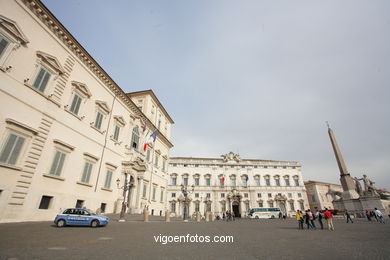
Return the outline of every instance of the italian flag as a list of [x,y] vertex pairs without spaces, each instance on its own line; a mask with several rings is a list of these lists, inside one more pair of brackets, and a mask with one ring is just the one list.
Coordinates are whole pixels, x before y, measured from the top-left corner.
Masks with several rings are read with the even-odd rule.
[[156,139],[157,135],[157,132],[159,131],[155,130],[149,137],[149,129],[148,132],[145,137],[144,150],[145,153],[147,150],[148,143],[149,144],[154,143]]

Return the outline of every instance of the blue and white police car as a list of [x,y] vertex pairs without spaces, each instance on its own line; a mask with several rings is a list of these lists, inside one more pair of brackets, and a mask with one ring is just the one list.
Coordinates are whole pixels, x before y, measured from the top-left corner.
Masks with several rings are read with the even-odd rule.
[[55,219],[54,222],[57,226],[58,227],[63,227],[67,225],[72,226],[89,226],[93,227],[104,226],[108,224],[109,220],[108,216],[98,215],[92,213],[86,209],[78,208],[70,208],[65,210],[62,214],[58,214]]

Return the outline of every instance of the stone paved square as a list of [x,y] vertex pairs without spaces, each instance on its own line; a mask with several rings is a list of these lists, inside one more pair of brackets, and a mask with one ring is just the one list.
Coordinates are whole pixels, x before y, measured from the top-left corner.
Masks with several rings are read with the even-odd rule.
[[[116,221],[116,216],[112,216],[112,220],[108,226],[100,228],[78,227],[57,228],[49,222],[0,224],[0,259],[305,259],[309,258],[322,259],[389,259],[390,253],[390,225],[358,219],[352,224],[345,223],[344,219],[335,219],[335,231],[321,230],[298,230],[295,219],[280,220],[261,220],[239,219],[233,222],[216,221],[212,222],[184,222],[177,220],[167,223],[157,218],[153,218],[149,223],[145,223],[138,219],[132,219],[122,223]],[[160,235],[192,235],[215,236],[230,235],[234,237],[234,243],[169,243],[165,245],[155,242],[154,237]]]

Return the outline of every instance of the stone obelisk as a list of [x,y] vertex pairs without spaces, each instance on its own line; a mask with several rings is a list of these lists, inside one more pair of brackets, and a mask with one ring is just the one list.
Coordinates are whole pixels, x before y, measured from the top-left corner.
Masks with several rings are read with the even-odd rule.
[[336,141],[336,140],[335,136],[332,130],[328,124],[328,132],[332,145],[334,153],[336,158],[340,173],[340,181],[342,185],[343,189],[343,193],[342,195],[343,199],[355,199],[360,197],[356,191],[356,187],[355,183],[353,179],[350,175],[345,164],[343,157]]

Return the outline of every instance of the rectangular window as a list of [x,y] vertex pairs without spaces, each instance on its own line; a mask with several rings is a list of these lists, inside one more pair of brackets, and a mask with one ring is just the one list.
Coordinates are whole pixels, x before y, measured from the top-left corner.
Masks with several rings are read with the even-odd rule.
[[298,193],[298,197],[301,198],[302,197],[301,193]]
[[188,186],[188,177],[184,177],[186,178],[183,178],[183,184],[184,186]]
[[78,115],[80,106],[82,101],[82,98],[77,94],[75,94],[73,98],[71,106],[69,110],[70,110],[70,112],[74,113],[72,114]]
[[256,186],[260,186],[260,179],[258,178],[254,181],[256,181]]
[[163,158],[162,163],[162,170],[165,171],[166,171],[166,159]]
[[171,185],[177,185],[177,177],[171,177]]
[[114,133],[113,138],[115,141],[118,141],[119,138],[120,128],[118,125],[115,125]]
[[101,112],[97,111],[96,114],[96,118],[94,124],[94,126],[95,128],[100,130],[101,128],[103,118],[103,114]]
[[9,43],[9,42],[6,38],[1,35],[0,36],[0,57],[2,56],[6,49]]
[[176,193],[171,193],[171,197],[174,198],[176,197]]
[[259,198],[263,197],[261,195],[261,193],[257,193],[257,197]]
[[199,212],[200,210],[200,203],[199,202],[195,202],[195,212]]
[[47,85],[51,75],[47,70],[42,67],[41,67],[36,77],[32,86],[39,91],[43,93]]
[[14,133],[10,133],[7,138],[6,142],[3,146],[0,156],[0,162],[12,165],[16,165],[17,161],[17,160],[22,149],[23,145],[25,141],[25,138],[21,136]]
[[220,194],[221,198],[225,198],[225,193],[222,193]]
[[175,212],[176,210],[176,203],[175,202],[171,202],[171,212]]
[[224,187],[224,182],[222,178],[219,179],[220,183],[220,187]]
[[105,182],[104,184],[104,188],[109,189],[110,189],[111,185],[113,171],[111,169],[107,169],[106,174]]
[[232,179],[231,182],[233,187],[237,186],[236,185],[236,179]]
[[163,202],[164,200],[164,190],[165,189],[161,188],[160,201]]
[[276,186],[280,186],[280,180],[279,179],[275,179],[276,185]]
[[294,179],[296,187],[297,186],[299,186],[299,179]]
[[143,185],[143,193],[142,197],[145,198],[146,198],[147,189],[147,185],[145,182]]
[[60,176],[63,166],[66,155],[67,154],[61,151],[57,150],[49,172],[52,175]]
[[100,210],[101,208],[101,213],[105,213],[106,207],[106,203],[101,203]]
[[146,161],[149,162],[150,160],[150,151],[148,148],[146,156]]
[[304,210],[304,203],[303,202],[299,202],[300,206],[300,209],[303,210]]
[[290,186],[290,180],[286,178],[285,180],[286,184],[286,186]]
[[199,198],[199,193],[195,193],[195,198]]
[[157,153],[155,156],[155,166],[158,167],[158,162],[159,156]]
[[263,206],[263,202],[259,202],[258,204],[261,209]]
[[266,185],[269,186],[270,186],[270,180],[268,179],[266,179]]
[[84,200],[77,200],[76,203],[75,208],[83,208],[84,204]]
[[82,176],[81,178],[81,182],[85,183],[89,183],[90,178],[93,166],[93,164],[91,162],[87,161],[85,161],[85,163]]
[[210,178],[206,178],[206,186],[210,186]]
[[248,198],[248,193],[244,193],[244,198]]
[[268,198],[272,198],[272,193],[268,193]]
[[207,193],[206,196],[208,198],[212,197],[211,196],[211,193]]
[[42,196],[39,207],[39,209],[49,209],[49,207],[53,197],[51,196]]
[[156,188],[154,185],[152,193],[152,200],[155,201],[156,199]]
[[292,198],[292,193],[288,193],[288,198]]
[[274,203],[272,202],[268,202],[269,207],[272,207],[270,208],[274,207]]
[[195,181],[195,186],[199,186],[199,177],[198,177],[194,179]]

